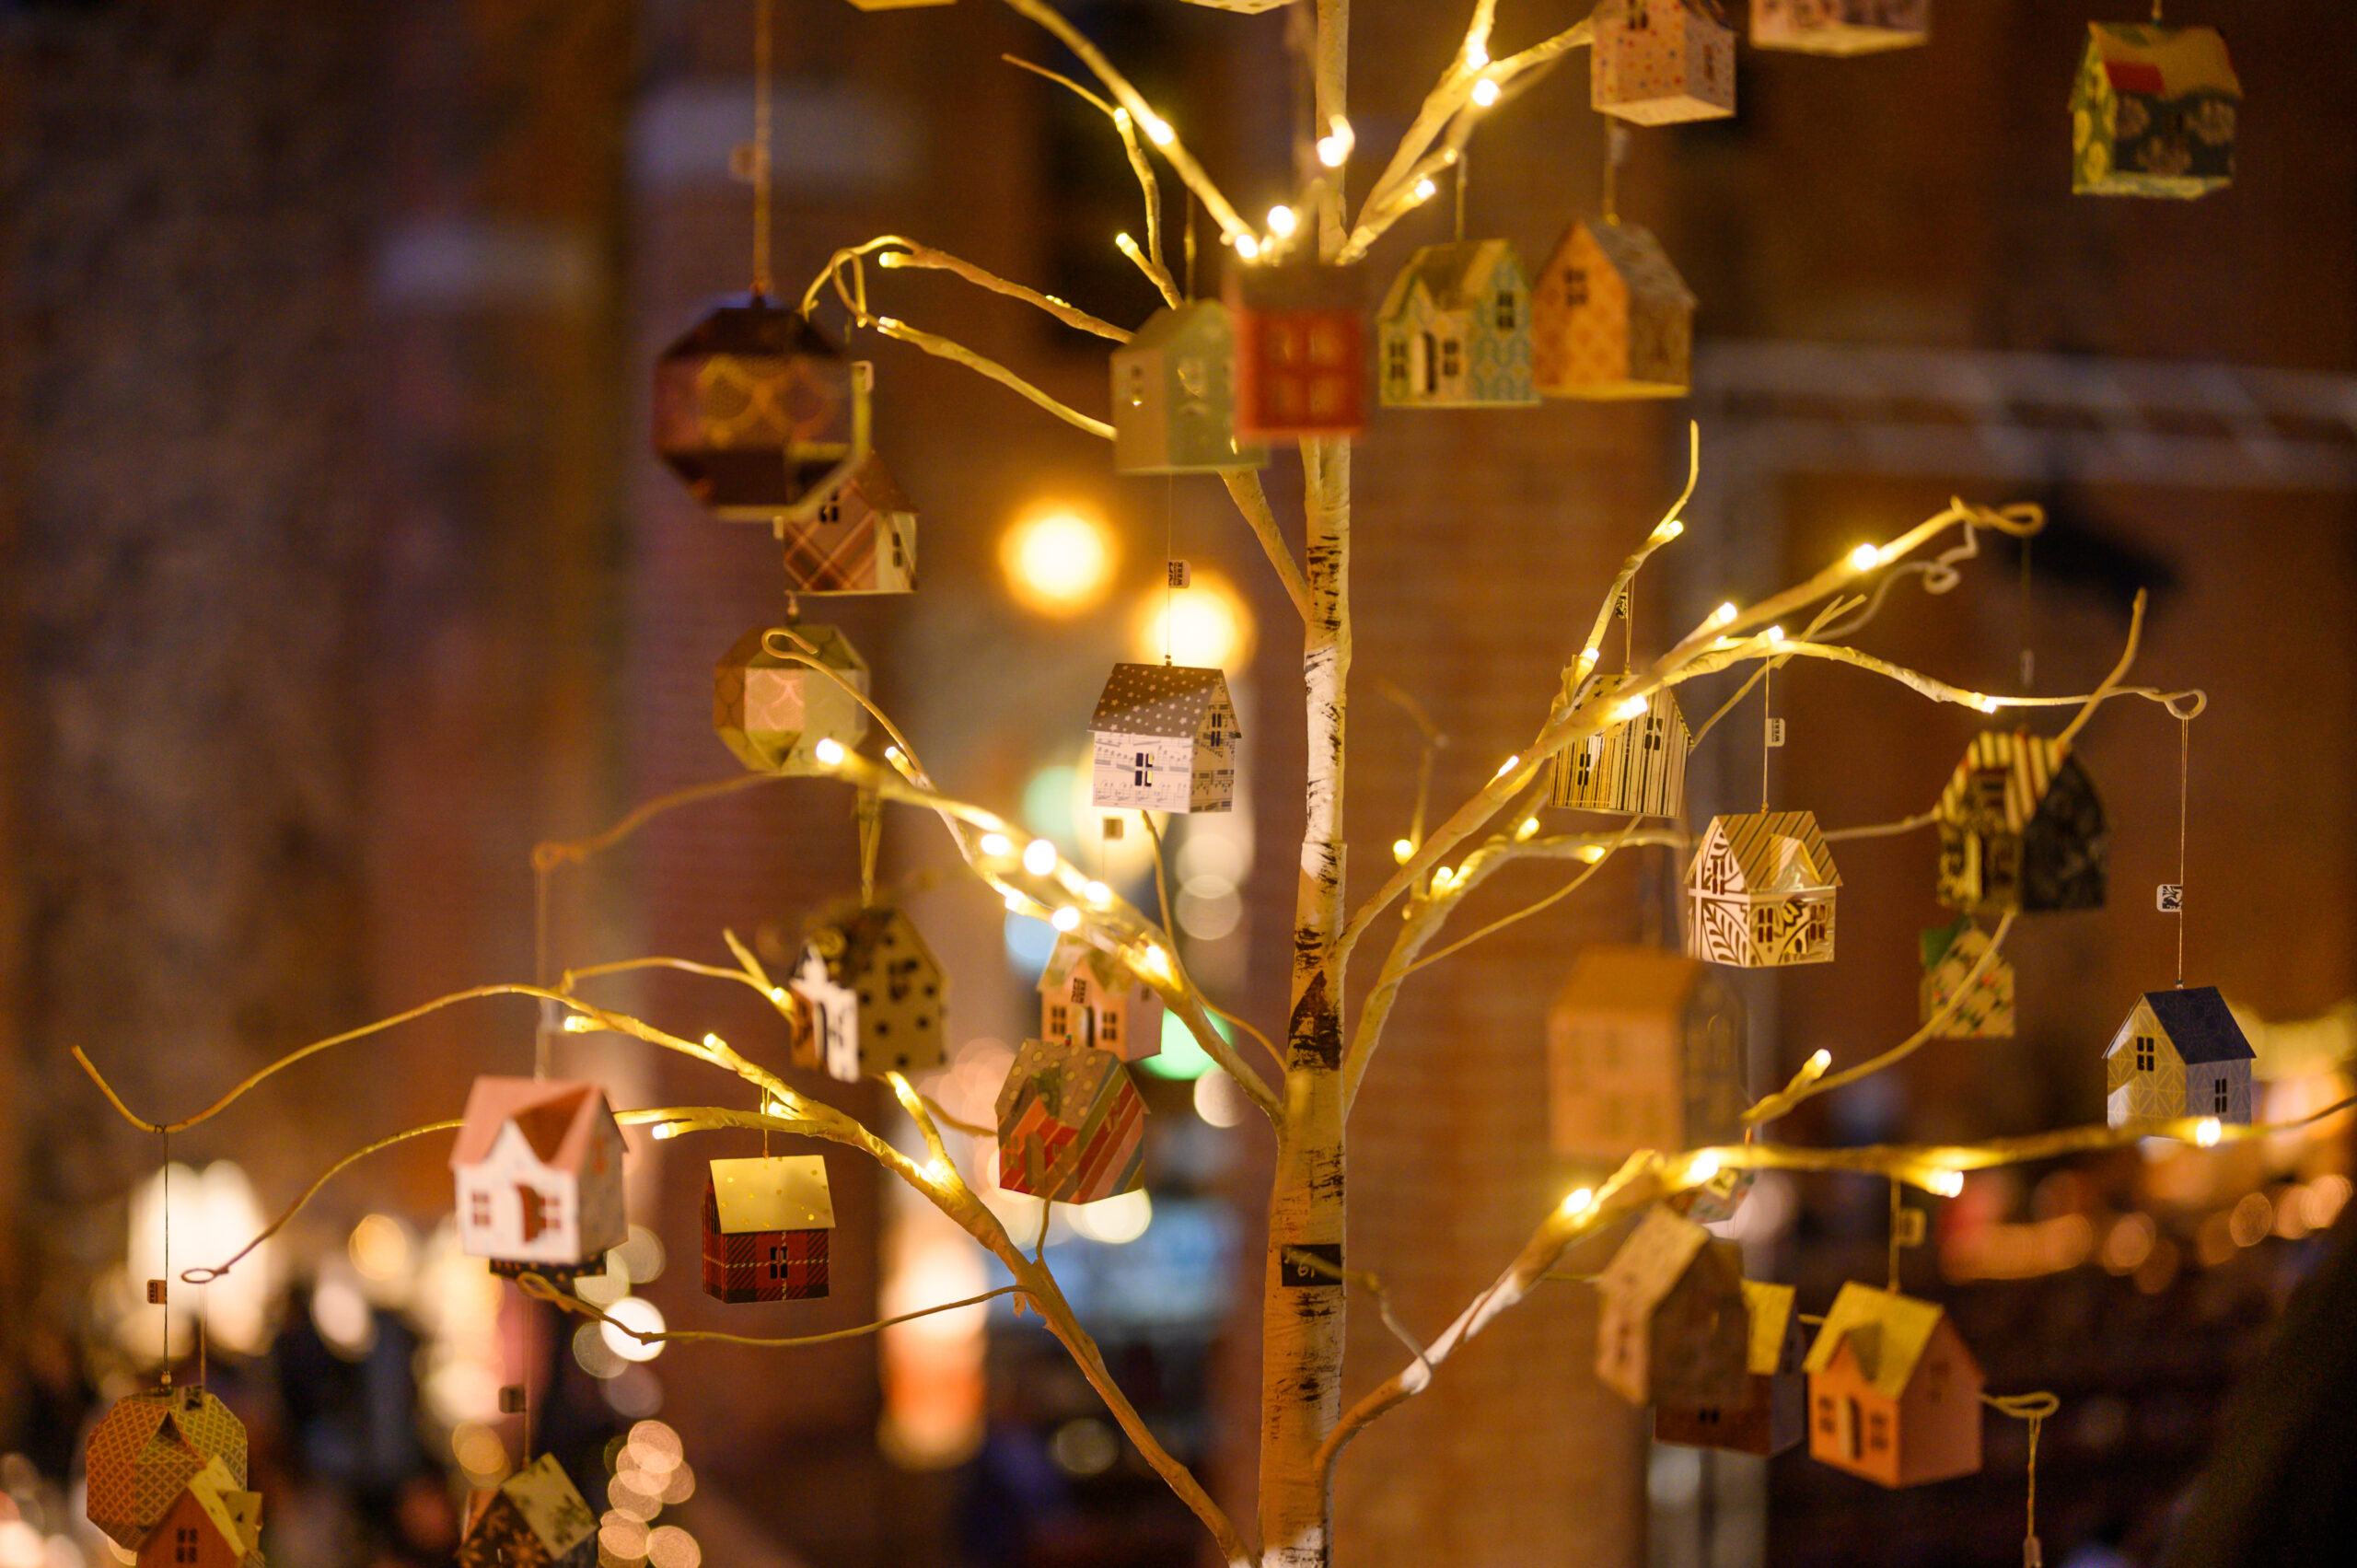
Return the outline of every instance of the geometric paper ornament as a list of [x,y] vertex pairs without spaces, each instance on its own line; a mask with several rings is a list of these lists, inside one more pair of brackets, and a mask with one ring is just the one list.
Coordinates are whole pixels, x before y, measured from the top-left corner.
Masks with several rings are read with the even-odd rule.
[[1125,1064],[1111,1053],[1069,1043],[1031,1040],[1023,1042],[996,1102],[1000,1186],[1007,1191],[1067,1203],[1087,1203],[1142,1186],[1144,1102]]
[[1146,809],[1172,812],[1218,812],[1231,810],[1235,784],[1235,755],[1240,734],[1223,673],[1216,668],[1117,663],[1092,715],[1092,804],[1099,808]]
[[1690,380],[1692,319],[1696,301],[1656,239],[1644,228],[1613,220],[1573,220],[1533,284],[1534,382],[1544,396],[1602,400],[1684,395]]
[[263,1559],[259,1548],[261,1494],[245,1490],[219,1459],[208,1459],[203,1469],[192,1476],[141,1544],[136,1554],[137,1568],[262,1568]]
[[1843,1285],[1806,1355],[1812,1458],[1888,1487],[1909,1486],[1975,1472],[1981,1467],[1981,1370],[1941,1307],[1853,1282]]
[[1387,406],[1454,407],[1530,406],[1539,401],[1531,381],[1532,345],[1528,284],[1521,263],[1508,240],[1493,239],[1426,246],[1415,251],[1390,288],[1376,314],[1381,401]]
[[1920,45],[1928,40],[1931,0],[1753,0],[1750,41],[1754,47],[1825,54],[1844,55]]
[[138,1391],[119,1400],[94,1427],[86,1445],[87,1513],[92,1524],[126,1551],[136,1551],[192,1479],[217,1459],[233,1484],[242,1488],[248,1476],[247,1438],[242,1424],[221,1401],[198,1385],[182,1385]]
[[1735,111],[1735,38],[1712,0],[1603,0],[1592,15],[1591,108],[1635,123],[1656,124],[1727,117]]
[[822,1071],[841,1082],[930,1069],[943,1063],[943,970],[906,913],[890,906],[870,906],[817,923],[806,938],[786,986],[801,1003],[800,1028],[789,1046],[789,1060],[796,1066]]
[[2231,184],[2241,90],[2220,35],[2211,28],[2093,23],[2072,96],[2074,193],[2190,199]]
[[2016,731],[1986,731],[1975,736],[1934,806],[1934,823],[1940,842],[1936,897],[1945,907],[1981,916],[2100,908],[2105,902],[2108,842],[2104,810],[2084,765],[2058,741]]
[[1736,1400],[1717,1404],[1667,1398],[1655,1401],[1655,1441],[1771,1456],[1797,1444],[1805,1433],[1806,1395],[1802,1367],[1807,1346],[1806,1332],[1794,1307],[1794,1287],[1748,1280],[1741,1282],[1750,1321],[1745,1388]]
[[2183,1117],[2211,1117],[2223,1122],[2247,1125],[2252,1120],[2252,1070],[2256,1055],[2216,987],[2195,987],[2149,993],[2141,997],[2106,1050],[2107,1123],[2116,1129]]
[[1740,1114],[1747,1103],[1743,1002],[1709,967],[1683,954],[1640,947],[1593,945],[1581,950],[1546,1016],[1551,1149],[1559,1156],[1592,1166],[1614,1166],[1638,1149],[1675,1150],[1731,1144],[1742,1136]]
[[718,301],[656,362],[652,404],[655,449],[706,509],[724,521],[772,523],[808,516],[867,453],[870,424],[867,377],[802,315],[762,295],[731,295]]
[[[1989,936],[1976,926],[1968,915],[1960,915],[1953,924],[1927,929],[1921,934],[1920,943],[1924,970],[1920,988],[1920,1020],[1927,1027],[1958,992],[1991,944]],[[2001,954],[1990,957],[1970,988],[1937,1032],[1938,1039],[2009,1038],[2014,1033],[2014,972]]]
[[1076,934],[1061,934],[1036,985],[1041,999],[1040,1038],[1103,1050],[1131,1063],[1159,1053],[1164,1008],[1159,995],[1117,957],[1097,948]]
[[624,1140],[602,1089],[595,1083],[482,1075],[472,1084],[448,1162],[454,1175],[456,1224],[464,1254],[492,1260],[493,1272],[513,1275],[530,1270],[553,1277],[602,1272],[603,1254],[624,1240],[627,1233],[623,1180]]
[[1713,819],[1700,842],[1686,878],[1689,904],[1689,951],[1697,958],[1742,967],[1768,967],[1831,961],[1834,956],[1834,912],[1840,876],[1812,813],[1794,811],[1729,815]]
[[587,1568],[597,1561],[598,1520],[552,1455],[544,1454],[492,1490],[476,1493],[456,1559],[458,1568]]
[[[1627,720],[1608,724],[1586,739],[1556,753],[1549,804],[1556,807],[1645,816],[1677,817],[1682,808],[1683,773],[1691,742],[1689,732],[1670,690],[1661,686],[1645,697],[1646,712]],[[1598,676],[1595,700],[1606,703],[1628,676]]]
[[1646,1213],[1608,1264],[1598,1283],[1599,1308],[1596,1370],[1598,1379],[1634,1406],[1668,1400],[1691,1404],[1728,1405],[1743,1396],[1747,1376],[1750,1324],[1735,1244],[1716,1244],[1702,1225],[1658,1204]]
[[776,530],[784,545],[784,587],[786,594],[902,593],[916,587],[916,514],[878,455],[871,452],[801,520],[779,520]]
[[[832,738],[851,751],[865,737],[870,723],[867,710],[830,677],[766,645],[767,628],[756,628],[736,640],[714,668],[714,726],[718,737],[748,769],[758,772],[810,773],[823,771],[815,754],[820,740]],[[791,628],[813,646],[815,658],[862,696],[869,691],[868,666],[840,632],[832,627],[799,624]],[[780,645],[801,651],[781,637]]]
[[835,1223],[823,1157],[814,1155],[711,1160],[702,1215],[702,1285],[707,1294],[727,1302],[817,1298],[829,1295],[828,1237]]
[[1109,356],[1115,470],[1123,473],[1180,473],[1245,471],[1264,467],[1270,459],[1266,447],[1239,443],[1235,431],[1235,347],[1233,325],[1226,306],[1215,300],[1194,300],[1161,309]]
[[1366,323],[1362,313],[1360,274],[1357,267],[1302,261],[1231,266],[1225,294],[1236,338],[1236,437],[1248,444],[1274,439],[1354,436],[1364,426]]

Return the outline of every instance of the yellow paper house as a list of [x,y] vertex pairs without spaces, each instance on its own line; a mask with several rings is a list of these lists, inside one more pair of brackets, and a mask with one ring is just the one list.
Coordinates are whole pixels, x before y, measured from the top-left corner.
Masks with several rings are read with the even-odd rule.
[[[1604,727],[1585,740],[1556,754],[1550,800],[1552,806],[1643,816],[1677,817],[1682,809],[1684,772],[1691,743],[1689,731],[1671,691],[1664,686],[1647,694],[1644,714]],[[1610,707],[1613,692],[1625,683],[1625,676],[1598,677],[1596,699]]]
[[841,682],[776,650],[795,646],[782,636],[771,642],[771,628],[755,628],[739,638],[715,665],[714,728],[725,745],[750,771],[793,774],[820,772],[816,753],[819,741],[830,738],[850,750],[867,734],[870,714],[851,692],[866,693],[870,687],[867,663],[836,628],[799,624],[791,629],[814,646],[816,658],[841,677]]
[[807,938],[787,986],[801,1004],[802,1025],[788,1052],[795,1065],[821,1070],[842,1083],[939,1066],[944,1059],[942,1027],[945,978],[938,963],[910,919],[895,907],[870,907],[820,922]]
[[2107,893],[2107,832],[2104,809],[2084,767],[2060,741],[2022,732],[1988,731],[1975,737],[1935,804],[1934,819],[1940,844],[1936,895],[1944,906],[1980,915],[2101,908]]
[[1597,401],[1683,395],[1689,387],[1694,297],[1653,235],[1638,226],[1609,220],[1575,220],[1558,244],[1533,286],[1534,382],[1540,394]]
[[2014,974],[2002,954],[1991,957],[1968,989],[1967,979],[1991,947],[1991,939],[1967,916],[1960,916],[1953,924],[1923,930],[1919,940],[1924,970],[1920,988],[1920,1021],[1928,1026],[1960,992],[1963,998],[1934,1038],[2008,1038],[2014,1033]]
[[1741,1136],[1740,1115],[1747,1104],[1745,1013],[1740,1000],[1705,965],[1681,954],[1638,947],[1593,946],[1581,952],[1548,1015],[1550,1136],[1557,1154],[1588,1164],[1612,1166],[1641,1147],[1669,1151],[1733,1143]]
[[1736,1401],[1746,1390],[1750,1328],[1736,1249],[1732,1244],[1715,1245],[1704,1226],[1658,1204],[1647,1212],[1606,1267],[1598,1284],[1600,1305],[1596,1360],[1597,1379],[1633,1405],[1666,1400],[1723,1405]]
[[1127,1062],[1138,1062],[1159,1052],[1164,1009],[1159,994],[1139,979],[1119,957],[1100,950],[1076,934],[1060,934],[1037,985],[1041,1000],[1040,1039],[1107,1051]]
[[1642,125],[1728,117],[1735,111],[1735,37],[1711,0],[1602,0],[1592,14],[1591,108]]
[[1840,1291],[1807,1355],[1811,1457],[1893,1489],[1972,1473],[1980,1469],[1983,1374],[1943,1309],[1936,1305],[1852,1282]]
[[1755,47],[1826,54],[1852,54],[1920,45],[1928,40],[1931,0],[1753,0],[1750,41]]
[[1722,816],[1710,822],[1686,877],[1689,909],[1689,952],[1698,958],[1741,967],[1769,967],[1831,961],[1834,956],[1834,911],[1840,877],[1812,813],[1796,811]]
[[2092,23],[2072,98],[2074,193],[2196,198],[2231,183],[2241,90],[2220,35],[2211,28]]
[[807,518],[778,520],[777,532],[782,542],[784,586],[787,594],[911,593],[916,587],[917,514],[880,458],[871,451],[830,492]]
[[2139,1000],[2106,1051],[2107,1122],[2114,1127],[2130,1127],[2158,1121],[2188,1117],[2213,1117],[2222,1121],[2247,1125],[2252,1119],[2252,1070],[2255,1053],[2214,986],[2149,992]]

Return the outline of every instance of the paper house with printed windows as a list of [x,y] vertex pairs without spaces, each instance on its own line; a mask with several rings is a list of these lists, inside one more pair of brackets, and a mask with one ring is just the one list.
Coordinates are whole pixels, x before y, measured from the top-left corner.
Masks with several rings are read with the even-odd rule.
[[1115,470],[1125,473],[1168,474],[1252,470],[1268,464],[1267,447],[1239,441],[1236,434],[1234,326],[1225,305],[1214,300],[1193,300],[1160,310],[1109,356]]
[[1665,1400],[1724,1406],[1741,1399],[1747,1384],[1750,1330],[1737,1248],[1717,1243],[1702,1225],[1658,1204],[1645,1214],[1608,1264],[1598,1283],[1600,1304],[1596,1366],[1598,1380],[1636,1406]]
[[[1991,939],[1976,926],[1969,915],[1961,915],[1953,924],[1924,930],[1920,940],[1924,972],[1920,987],[1921,1022],[1929,1026],[1955,996],[1963,996],[1934,1038],[2010,1038],[2014,1032],[2014,973],[2002,954],[1993,955],[1982,965],[1982,956],[1990,951]],[[1980,976],[1966,984],[1976,965],[1980,965]]]
[[[1607,725],[1590,737],[1556,753],[1549,803],[1556,807],[1643,816],[1678,817],[1682,809],[1684,771],[1691,745],[1690,733],[1668,688],[1657,688],[1646,696],[1646,713],[1628,720]],[[1600,703],[1607,713],[1615,705],[1611,695],[1625,682],[1625,676],[1601,676],[1591,701]]]
[[191,1481],[217,1461],[232,1487],[244,1487],[248,1474],[248,1441],[243,1423],[216,1398],[196,1384],[140,1390],[117,1401],[92,1429],[86,1445],[87,1513],[91,1524],[126,1551],[137,1551]]
[[839,1081],[853,1082],[890,1072],[911,1073],[940,1066],[944,1061],[943,1025],[945,974],[909,917],[895,907],[870,907],[820,923],[806,938],[787,986],[801,1003],[801,1025],[789,1051],[795,1065],[820,1070]]
[[1804,1362],[1808,1380],[1810,1456],[1825,1463],[1895,1489],[1976,1472],[1980,1468],[1983,1373],[1942,1308],[1936,1305],[1852,1282],[1841,1287]]
[[1539,401],[1532,383],[1531,304],[1527,275],[1510,243],[1503,238],[1422,247],[1414,253],[1384,298],[1376,318],[1380,401],[1387,406],[1463,407],[1528,406]]
[[1225,294],[1235,333],[1236,437],[1245,443],[1299,437],[1353,436],[1364,426],[1365,412],[1365,334],[1358,269],[1307,261],[1237,265],[1229,271]]
[[458,1568],[588,1568],[597,1562],[598,1520],[552,1455],[544,1454],[492,1489],[475,1493],[456,1558]]
[[702,1213],[702,1287],[708,1295],[731,1303],[824,1297],[829,1292],[829,1239],[835,1222],[823,1156],[808,1155],[711,1160]]
[[714,668],[714,729],[719,738],[748,769],[760,772],[807,773],[820,771],[815,752],[820,740],[830,738],[851,750],[868,733],[869,714],[843,685],[864,695],[869,691],[868,665],[841,633],[830,626],[796,625],[792,630],[814,645],[816,657],[841,677],[842,684],[779,651],[795,645],[783,636],[771,641],[772,628],[756,628],[745,633],[725,654]]
[[1173,812],[1229,811],[1234,798],[1236,754],[1240,736],[1223,672],[1217,668],[1125,662],[1116,665],[1093,714],[1092,804],[1099,808],[1148,809]]
[[1591,107],[1597,111],[1645,125],[1727,117],[1735,112],[1735,36],[1712,0],[1602,0],[1592,14]]
[[2241,91],[2220,34],[2211,28],[2092,23],[2072,97],[2074,193],[2196,198],[2231,183]]
[[1142,1186],[1144,1101],[1126,1065],[1115,1055],[1066,1041],[1025,1040],[996,1100],[1000,1186],[1007,1191],[1067,1203],[1087,1203]]
[[622,1134],[601,1088],[590,1082],[481,1076],[473,1082],[449,1160],[455,1181],[457,1227],[464,1254],[491,1260],[493,1272],[513,1275],[530,1271],[553,1276],[602,1272],[604,1253],[626,1238]]
[[916,587],[917,515],[879,456],[872,451],[819,501],[808,517],[779,522],[786,594],[911,593]]
[[799,313],[763,295],[737,295],[721,298],[656,361],[652,405],[655,450],[703,507],[723,520],[769,524],[808,516],[868,452],[870,421],[867,375]]
[[2256,1054],[2215,987],[2196,987],[2147,993],[2138,1001],[2105,1051],[2107,1124],[2119,1129],[2168,1119],[2212,1117],[2222,1121],[2246,1125],[2252,1121],[2252,1071]]
[[1688,951],[1697,958],[1740,967],[1769,967],[1832,961],[1835,943],[1834,914],[1840,876],[1812,813],[1793,810],[1723,816],[1710,821],[1686,876],[1689,910]]
[[2103,807],[2084,765],[2061,742],[2018,731],[1986,731],[1975,737],[1935,804],[1934,823],[1940,844],[1936,896],[1945,907],[1982,916],[2101,908],[2106,899],[2107,833]]
[[1928,41],[1931,0],[1752,0],[1750,41],[1755,47],[1826,54],[1852,54],[1920,45]]
[[1041,1002],[1040,1038],[1107,1051],[1127,1062],[1138,1062],[1159,1052],[1164,1009],[1160,996],[1117,956],[1099,949],[1076,934],[1060,934],[1037,984]]
[[188,1481],[136,1549],[137,1568],[261,1568],[263,1559],[260,1548],[261,1495],[247,1490],[218,1458],[213,1458]]
[[1585,1164],[1612,1167],[1641,1147],[1666,1151],[1732,1144],[1742,1136],[1741,1113],[1747,1105],[1745,1012],[1741,999],[1705,965],[1682,954],[1639,947],[1593,946],[1581,951],[1547,1016],[1550,1138],[1555,1153]]
[[1543,395],[1594,400],[1682,395],[1689,389],[1694,297],[1653,235],[1639,226],[1608,220],[1575,220],[1560,241],[1533,285],[1534,382]]
[[1687,1401],[1677,1396],[1655,1400],[1655,1437],[1658,1441],[1771,1457],[1795,1446],[1805,1434],[1806,1416],[1804,1363],[1808,1337],[1794,1307],[1794,1292],[1792,1286],[1744,1280],[1742,1287],[1749,1325],[1746,1376],[1741,1392],[1730,1402]]

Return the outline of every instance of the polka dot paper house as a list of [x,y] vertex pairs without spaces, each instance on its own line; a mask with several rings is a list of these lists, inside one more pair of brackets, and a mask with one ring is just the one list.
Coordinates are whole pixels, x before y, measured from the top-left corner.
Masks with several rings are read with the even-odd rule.
[[247,1490],[218,1458],[214,1458],[191,1478],[138,1548],[134,1558],[139,1568],[261,1568],[263,1561],[260,1547],[261,1495]]
[[820,740],[832,739],[851,750],[866,736],[871,715],[851,693],[869,691],[869,666],[843,635],[831,626],[798,625],[792,629],[815,647],[815,656],[841,677],[841,683],[775,649],[795,645],[783,637],[771,641],[771,628],[752,629],[734,643],[714,668],[714,732],[746,768],[757,772],[807,773],[821,771],[816,753]]
[[2061,742],[2021,732],[1990,731],[1976,735],[1934,806],[1934,823],[1940,843],[1936,895],[1943,906],[1980,916],[2101,908],[2106,899],[2108,839],[2104,810],[2086,770]]
[[866,374],[800,314],[762,295],[726,296],[657,359],[653,378],[654,448],[703,507],[723,520],[765,523],[807,517],[868,452],[870,417]]
[[1723,816],[1711,820],[1686,876],[1689,915],[1687,950],[1699,959],[1741,967],[1769,967],[1832,961],[1835,945],[1834,912],[1840,876],[1812,813],[1794,811]]
[[1728,117],[1735,112],[1735,36],[1711,0],[1602,0],[1592,15],[1591,108],[1632,122],[1648,125]]
[[825,1297],[829,1292],[829,1241],[835,1221],[823,1156],[813,1155],[711,1160],[702,1213],[702,1283],[706,1294],[731,1303]]
[[[1556,807],[1643,816],[1678,817],[1682,809],[1684,772],[1691,744],[1690,734],[1670,690],[1661,687],[1647,695],[1645,714],[1606,726],[1585,740],[1558,752],[1554,761],[1550,803]],[[1623,676],[1600,677],[1594,699],[1611,706],[1611,693],[1625,682]]]
[[598,1520],[552,1455],[543,1455],[491,1490],[476,1493],[456,1558],[457,1568],[590,1568],[597,1561]]
[[802,1023],[789,1051],[794,1063],[849,1083],[895,1071],[908,1074],[938,1066],[944,1062],[942,1021],[945,978],[939,964],[907,915],[894,907],[871,907],[820,923],[806,939],[787,986],[802,1005]]
[[1236,266],[1230,271],[1225,296],[1235,331],[1236,437],[1246,444],[1290,437],[1355,436],[1365,422],[1365,329],[1357,268],[1301,261]]
[[2196,987],[2144,993],[2105,1051],[2107,1124],[2119,1129],[2170,1119],[2212,1117],[2223,1122],[2247,1124],[2252,1121],[2252,1070],[2256,1054],[2215,987]]
[[[2001,953],[1980,960],[1991,949],[1991,939],[1966,915],[1952,924],[1925,930],[1920,938],[1924,971],[1920,989],[1920,1021],[1928,1027],[1954,997],[1963,996],[1944,1025],[1935,1031],[1935,1039],[2008,1038],[2014,1033],[2014,973]],[[1966,984],[1976,965],[1981,966],[1978,978]]]
[[1159,1053],[1164,1010],[1160,996],[1115,955],[1102,951],[1076,934],[1060,934],[1037,984],[1041,1002],[1040,1038],[1106,1051],[1130,1063]]
[[1802,1370],[1807,1348],[1807,1334],[1794,1306],[1794,1287],[1745,1279],[1741,1283],[1749,1323],[1746,1376],[1741,1392],[1731,1401],[1690,1401],[1679,1395],[1667,1395],[1655,1402],[1655,1441],[1722,1449],[1770,1457],[1795,1446],[1805,1434],[1806,1416],[1805,1381]]
[[2231,184],[2241,90],[2220,34],[2211,28],[2092,23],[2072,97],[2074,193],[2181,198],[2200,196]]
[[1531,379],[1532,347],[1529,287],[1522,264],[1507,240],[1493,239],[1423,247],[1416,251],[1392,285],[1376,314],[1380,401],[1387,406],[1454,407],[1512,407],[1538,402]]
[[1000,1186],[1007,1191],[1067,1203],[1093,1202],[1142,1186],[1144,1101],[1125,1064],[1115,1055],[1065,1041],[1025,1040],[996,1100]]
[[622,1135],[602,1089],[589,1082],[483,1076],[473,1083],[449,1162],[454,1177],[457,1225],[463,1253],[491,1260],[493,1272],[513,1275],[529,1271],[555,1276],[603,1272],[603,1254],[626,1237]]
[[1115,469],[1123,473],[1164,474],[1244,471],[1266,466],[1267,447],[1240,441],[1236,433],[1234,327],[1226,307],[1216,300],[1194,300],[1159,310],[1109,357]]
[[1694,297],[1656,240],[1642,227],[1608,220],[1577,220],[1568,229],[1533,285],[1534,382],[1544,396],[1602,400],[1684,395],[1689,384]]
[[917,514],[879,456],[871,451],[822,499],[807,517],[778,522],[786,594],[911,593],[916,587]]
[[1178,812],[1218,812],[1232,809],[1238,729],[1223,672],[1216,668],[1125,662],[1115,667],[1092,715],[1092,804],[1097,807]]
[[1597,1284],[1600,1305],[1596,1362],[1597,1379],[1633,1405],[1670,1400],[1724,1406],[1743,1397],[1748,1374],[1749,1323],[1737,1248],[1717,1243],[1703,1225],[1658,1204],[1647,1212],[1608,1264]]
[[1931,0],[1752,0],[1750,39],[1753,47],[1827,54],[1853,54],[1921,45],[1929,38]]
[[1935,1305],[1852,1282],[1842,1285],[1805,1358],[1810,1408],[1809,1450],[1813,1458],[1888,1487],[1910,1486],[1976,1472],[1980,1469],[1983,1373],[1943,1309]]
[[172,1509],[184,1488],[211,1464],[218,1463],[232,1487],[243,1487],[248,1477],[248,1443],[244,1426],[220,1400],[197,1385],[185,1385],[137,1391],[116,1402],[92,1429],[86,1446],[87,1512],[91,1523],[126,1551],[139,1551],[153,1527]]

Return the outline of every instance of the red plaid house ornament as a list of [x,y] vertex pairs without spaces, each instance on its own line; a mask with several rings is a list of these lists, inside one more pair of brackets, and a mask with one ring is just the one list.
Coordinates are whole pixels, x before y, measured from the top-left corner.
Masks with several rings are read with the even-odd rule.
[[1007,1191],[1071,1203],[1091,1202],[1138,1188],[1142,1183],[1144,1102],[1124,1063],[1112,1053],[1061,1041],[1025,1040],[997,1099],[999,1184]]
[[823,1157],[815,1155],[712,1160],[702,1214],[702,1285],[707,1294],[726,1302],[818,1298],[829,1295],[829,1234],[835,1223]]

